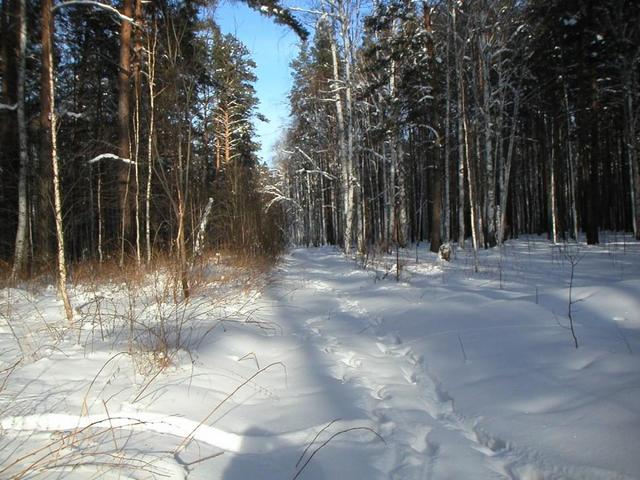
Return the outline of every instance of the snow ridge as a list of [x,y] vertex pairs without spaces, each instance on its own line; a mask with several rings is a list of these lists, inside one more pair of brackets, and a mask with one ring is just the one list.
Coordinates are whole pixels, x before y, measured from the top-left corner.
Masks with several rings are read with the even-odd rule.
[[[4,431],[28,433],[50,431],[71,431],[89,428],[118,429],[159,433],[184,438],[194,431],[193,439],[228,452],[248,454],[265,454],[292,445],[304,446],[324,425],[318,425],[306,429],[284,433],[279,435],[259,436],[251,436],[232,433],[185,418],[149,412],[120,412],[108,417],[104,415],[92,415],[82,416],[52,413],[37,415],[7,417],[0,419],[0,428]],[[341,422],[344,429],[361,425],[361,423],[349,422]],[[362,437],[354,437],[355,441]]]

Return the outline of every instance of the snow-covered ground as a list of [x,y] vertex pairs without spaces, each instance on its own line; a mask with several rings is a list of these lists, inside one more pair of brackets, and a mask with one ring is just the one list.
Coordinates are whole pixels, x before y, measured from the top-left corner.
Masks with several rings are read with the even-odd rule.
[[[301,478],[308,479],[640,479],[640,245],[621,235],[608,234],[602,246],[555,246],[537,237],[508,242],[505,246],[480,253],[478,273],[468,249],[456,251],[451,263],[441,262],[423,246],[402,252],[400,282],[396,282],[394,256],[352,261],[330,248],[293,250],[257,287],[255,279],[210,284],[197,290],[189,305],[175,304],[176,295],[160,275],[143,286],[111,285],[75,287],[72,298],[78,324],[69,329],[54,291],[2,290],[0,308],[0,478],[177,478],[240,480]],[[575,264],[571,306],[579,348],[574,348],[567,315],[572,258]]]

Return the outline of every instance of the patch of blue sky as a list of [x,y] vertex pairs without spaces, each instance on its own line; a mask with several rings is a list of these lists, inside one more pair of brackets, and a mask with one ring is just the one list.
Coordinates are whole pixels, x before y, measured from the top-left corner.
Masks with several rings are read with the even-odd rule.
[[270,121],[266,123],[255,119],[256,130],[261,147],[259,154],[262,160],[270,164],[274,154],[273,149],[286,125],[289,113],[288,96],[292,83],[291,71],[289,65],[298,53],[298,37],[289,29],[276,24],[272,20],[249,8],[242,2],[224,1],[216,8],[215,17],[223,32],[233,34],[247,46],[256,65],[257,81],[255,87],[260,103],[257,109]]

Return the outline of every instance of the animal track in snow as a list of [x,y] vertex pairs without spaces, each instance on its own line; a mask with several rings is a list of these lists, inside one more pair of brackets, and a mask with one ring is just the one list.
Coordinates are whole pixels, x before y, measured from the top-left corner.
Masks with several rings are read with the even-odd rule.
[[[332,310],[314,312],[317,317],[327,320],[306,323],[305,328],[311,329],[319,350],[337,359],[330,369],[334,377],[346,386],[363,388],[370,393],[363,401],[365,408],[379,433],[387,440],[388,447],[380,458],[379,468],[387,478],[412,479],[430,478],[437,469],[440,456],[450,459],[462,448],[467,450],[467,455],[477,455],[487,470],[515,479],[520,477],[508,473],[508,464],[518,457],[507,442],[489,434],[456,411],[453,397],[429,370],[428,360],[419,355],[394,332],[381,334],[383,324],[381,316],[372,316],[353,295],[350,291],[340,289],[341,282],[335,282],[335,288],[327,288],[326,284],[313,284],[318,296],[330,291],[332,298],[326,304]],[[366,323],[366,328],[355,327],[357,335],[345,334],[354,330],[354,320]],[[385,296],[393,292],[380,292]]]

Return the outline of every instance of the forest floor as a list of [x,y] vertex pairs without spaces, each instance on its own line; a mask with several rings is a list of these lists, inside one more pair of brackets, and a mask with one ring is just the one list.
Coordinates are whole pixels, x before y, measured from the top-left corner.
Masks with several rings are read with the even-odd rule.
[[[604,234],[602,246],[554,245],[539,237],[527,237],[480,253],[478,272],[469,249],[455,251],[450,263],[441,261],[424,246],[401,251],[398,282],[395,255],[351,261],[332,248],[294,249],[271,272],[258,277],[239,273],[224,263],[209,266],[188,303],[181,302],[169,276],[156,273],[137,283],[78,284],[70,291],[77,318],[69,326],[52,287],[0,290],[0,478],[245,479],[624,479],[640,477],[640,244],[622,235]],[[569,292],[572,262],[574,266],[571,312],[579,346],[576,350],[568,325]]]

